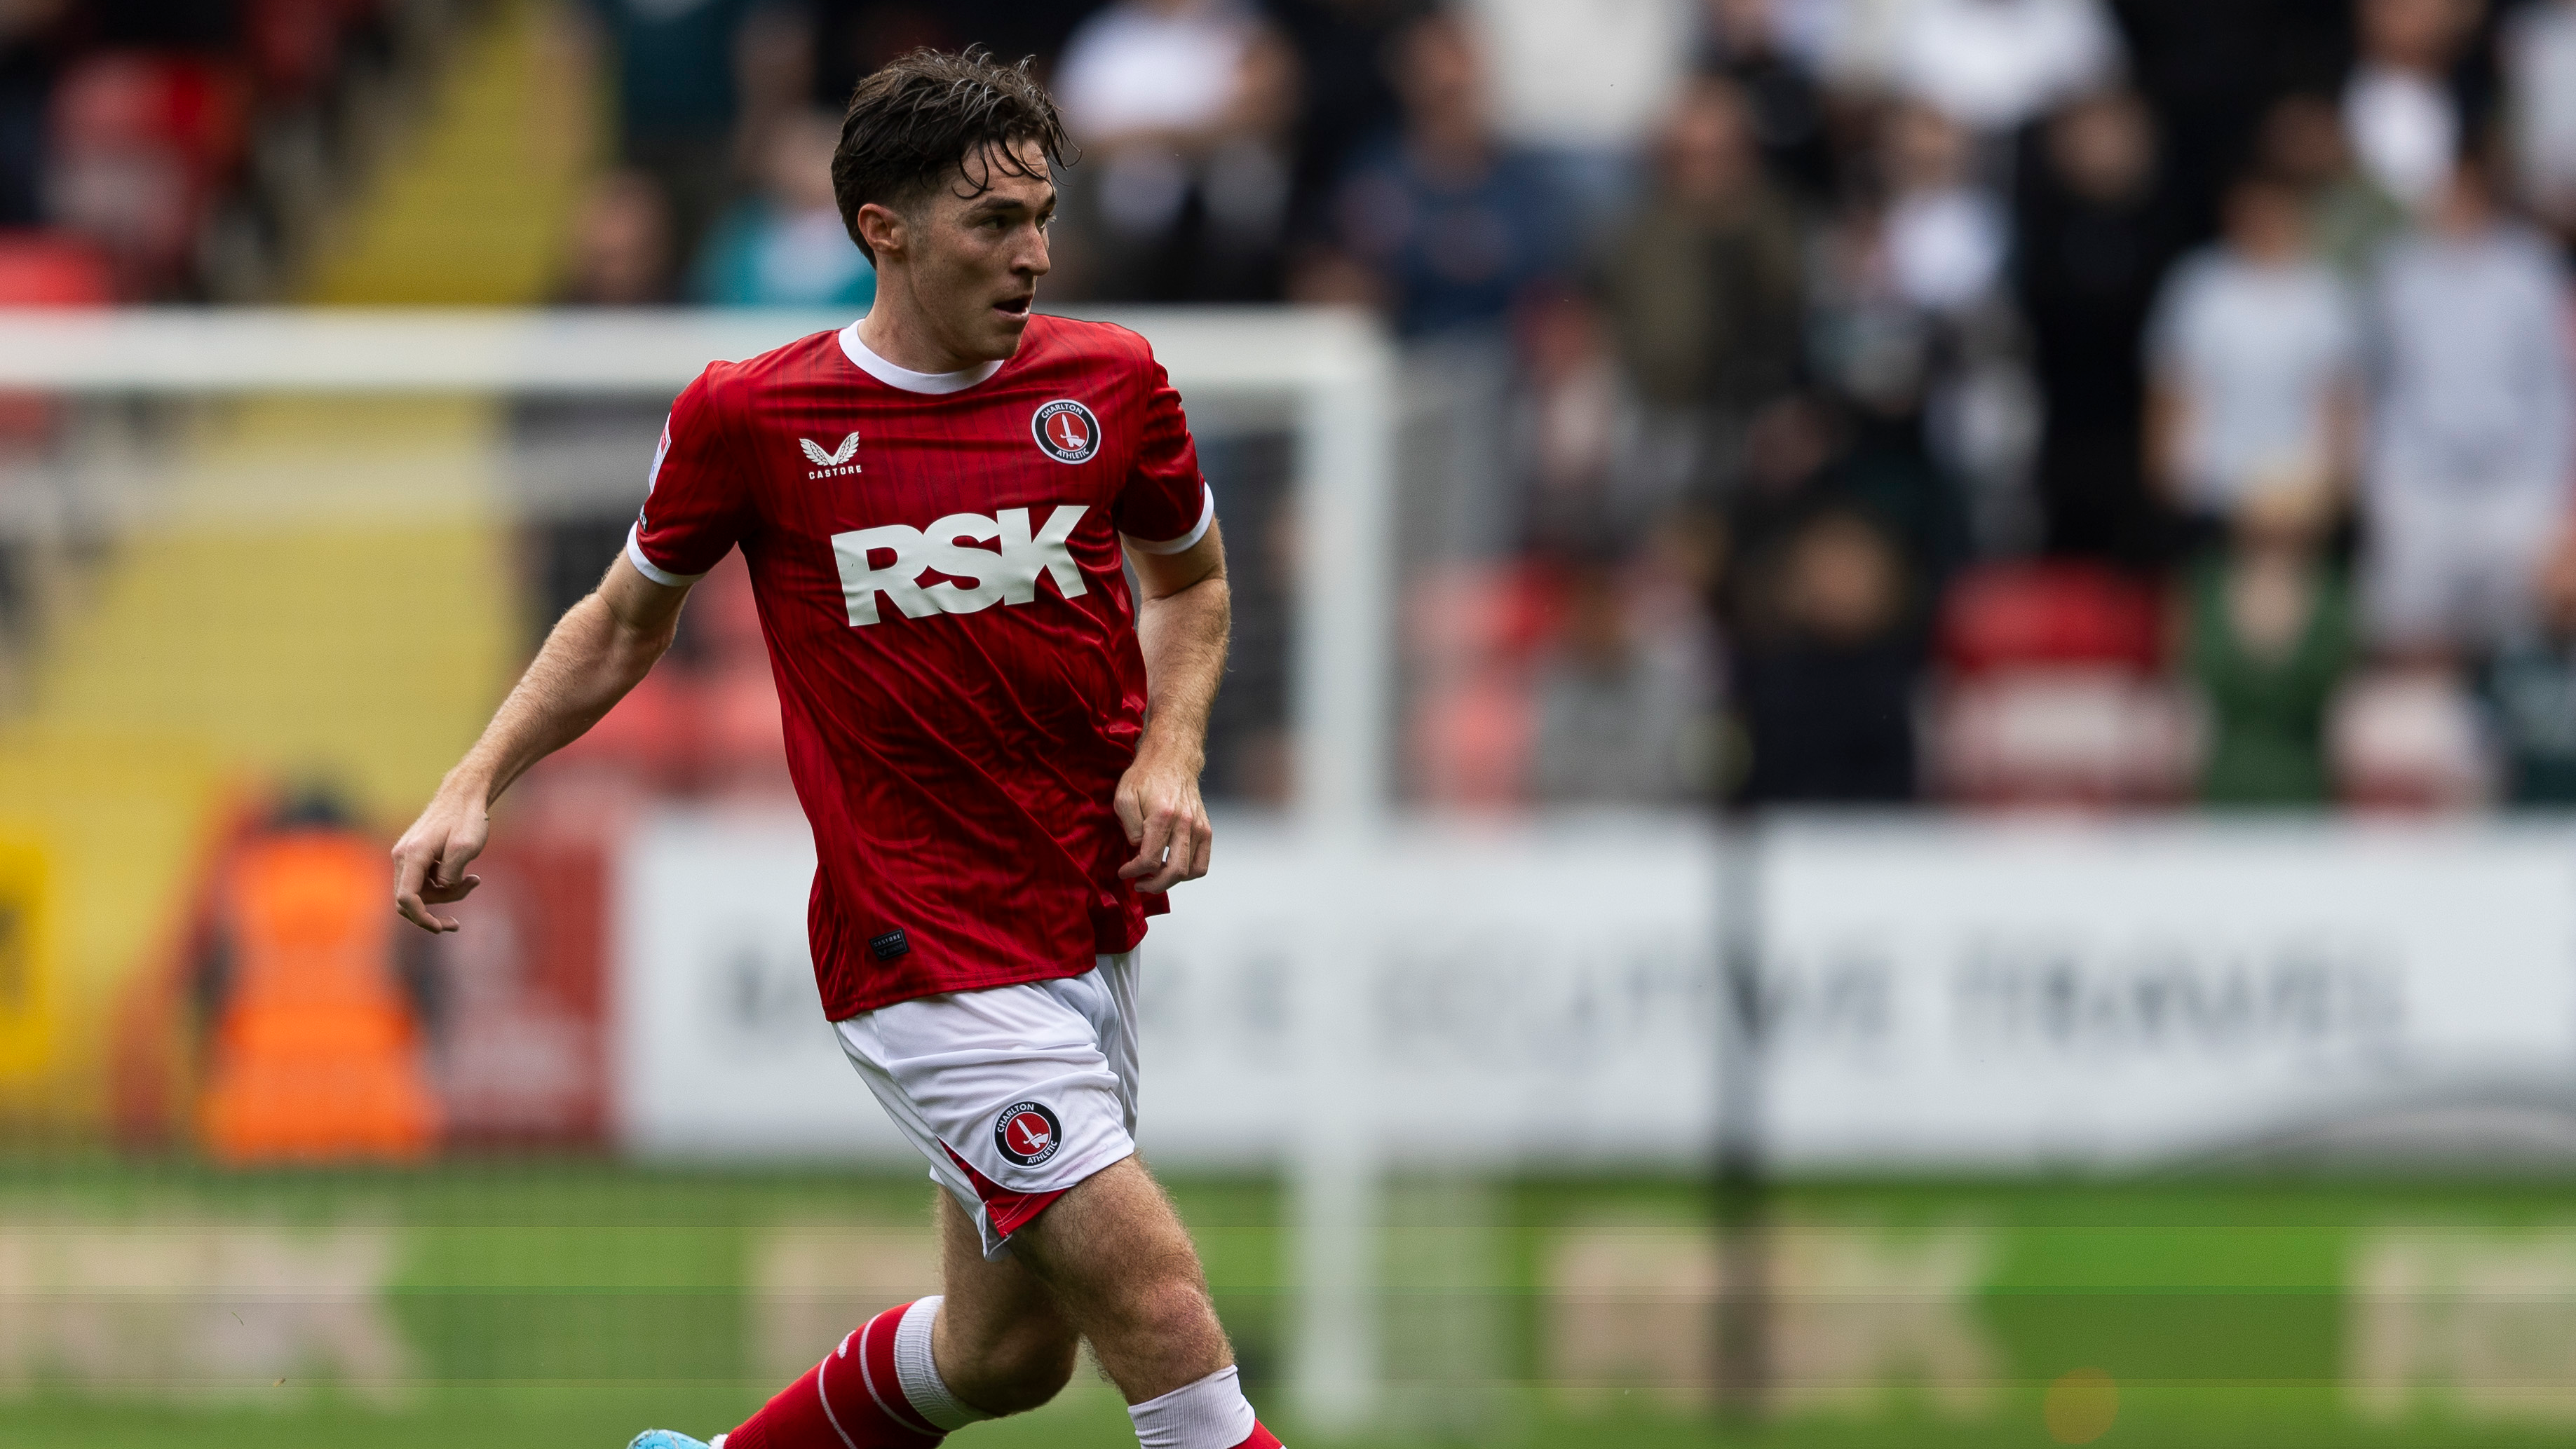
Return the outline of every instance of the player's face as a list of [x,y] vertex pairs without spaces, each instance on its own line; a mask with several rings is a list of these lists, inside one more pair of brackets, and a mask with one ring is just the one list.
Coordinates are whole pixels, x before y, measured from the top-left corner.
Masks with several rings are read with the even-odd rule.
[[1016,152],[1020,169],[993,165],[989,156],[969,158],[966,174],[987,186],[978,196],[960,198],[951,187],[935,191],[924,209],[912,292],[932,326],[955,355],[978,360],[1002,360],[1012,356],[1029,321],[1037,280],[1051,269],[1046,232],[1057,202],[1043,149],[1029,141]]

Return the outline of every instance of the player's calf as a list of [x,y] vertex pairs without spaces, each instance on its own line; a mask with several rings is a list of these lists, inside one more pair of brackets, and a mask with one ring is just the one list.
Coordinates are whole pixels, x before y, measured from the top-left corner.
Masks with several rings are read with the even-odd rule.
[[929,1449],[951,1431],[993,1416],[960,1400],[942,1377],[934,1360],[931,1338],[942,1300],[933,1296],[889,1309],[850,1333],[834,1351],[735,1430],[715,1441],[719,1449]]
[[1127,1399],[1142,1449],[1274,1449],[1278,1442],[1261,1426],[1242,1392],[1228,1343],[1213,1306],[1196,1253],[1170,1203],[1137,1159],[1130,1157],[1088,1178],[1057,1201],[1015,1241],[1032,1272],[1045,1282]]

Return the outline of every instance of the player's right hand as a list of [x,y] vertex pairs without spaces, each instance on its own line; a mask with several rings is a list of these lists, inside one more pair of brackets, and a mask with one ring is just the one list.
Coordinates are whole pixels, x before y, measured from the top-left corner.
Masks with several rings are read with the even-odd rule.
[[459,920],[434,914],[427,906],[461,901],[480,884],[480,877],[465,873],[465,868],[485,847],[489,829],[488,808],[479,800],[442,789],[393,849],[396,909],[407,921],[434,934],[459,930]]

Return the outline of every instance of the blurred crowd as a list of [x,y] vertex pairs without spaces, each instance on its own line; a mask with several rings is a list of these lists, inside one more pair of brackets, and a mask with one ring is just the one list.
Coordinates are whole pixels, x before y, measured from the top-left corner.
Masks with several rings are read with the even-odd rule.
[[1046,6],[596,0],[619,69],[625,163],[590,198],[569,301],[866,304],[872,279],[840,237],[824,172],[837,100],[871,66],[920,43],[1036,54],[1084,149],[1066,179],[1050,296],[1110,302],[1354,302],[1380,310],[1405,344],[1405,778],[1425,801],[2015,802],[2424,805],[2576,801],[2576,440],[2564,250],[2576,233],[2576,3],[2414,0],[1156,0]]
[[465,8],[449,0],[0,0],[0,305],[92,305],[111,302],[250,299],[270,296],[390,124],[403,75],[417,72]]
[[[2576,229],[2576,0],[651,0],[563,0],[591,37],[614,139],[577,211],[556,296],[567,305],[868,305],[875,281],[836,213],[827,174],[841,100],[870,69],[920,44],[1035,56],[1082,146],[1065,180],[1049,297],[1107,302],[1339,302],[1377,309],[1406,349],[1400,466],[1406,788],[1425,802],[1993,802],[2461,805],[2576,802],[2576,380],[2565,264]],[[0,0],[0,301],[258,297],[369,141],[369,117],[447,29],[491,11],[468,0]],[[1275,642],[1296,546],[1276,448],[1211,438],[1208,463],[1247,571],[1245,628]],[[1228,792],[1260,798],[1289,788],[1276,738],[1243,739]],[[1275,735],[1288,682],[1256,658],[1231,692]]]

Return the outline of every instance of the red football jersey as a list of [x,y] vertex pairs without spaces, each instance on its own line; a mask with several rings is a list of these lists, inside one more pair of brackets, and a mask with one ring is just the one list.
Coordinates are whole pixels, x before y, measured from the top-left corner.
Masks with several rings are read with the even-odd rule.
[[814,335],[745,362],[713,364],[680,395],[670,415],[627,554],[649,578],[676,585],[706,572],[735,544],[745,551],[782,706],[789,764],[819,850],[808,929],[822,1002],[833,1020],[917,996],[1074,975],[1137,943],[1163,899],[1138,895],[1116,872],[1132,855],[1112,799],[1141,735],[1148,688],[1120,546],[1177,553],[1202,539],[1214,514],[1178,397],[1141,336],[1113,326],[1037,315],[1012,359],[954,375],[913,374],[874,355],[851,328]]

